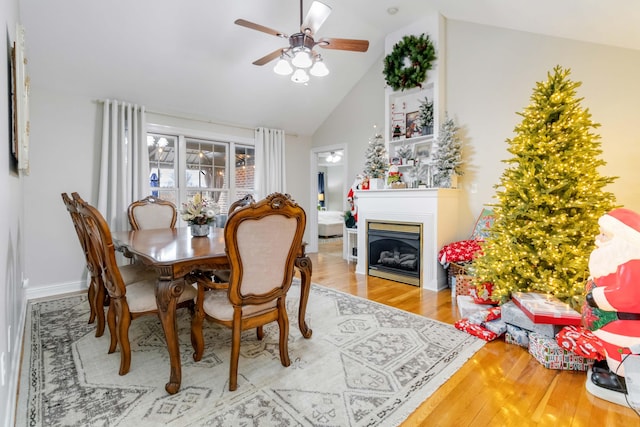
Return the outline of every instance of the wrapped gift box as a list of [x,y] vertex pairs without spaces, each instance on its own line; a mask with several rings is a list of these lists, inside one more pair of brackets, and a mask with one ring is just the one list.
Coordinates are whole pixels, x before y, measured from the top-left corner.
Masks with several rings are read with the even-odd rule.
[[553,338],[548,338],[534,332],[529,334],[529,353],[535,357],[542,365],[549,369],[585,371],[593,364],[593,360],[588,359],[565,350],[560,347]]
[[552,324],[559,325],[581,325],[581,314],[569,306],[552,295],[532,292],[513,292],[512,299],[525,313],[534,323]]
[[463,296],[459,295],[456,298],[458,308],[461,318],[467,318],[473,313],[478,311],[487,310],[493,307],[492,305],[484,304],[476,304],[471,296]]
[[513,301],[509,301],[501,306],[501,310],[502,320],[508,324],[510,324],[526,330],[530,332],[535,332],[546,337],[553,338],[563,327],[559,325],[543,324],[534,323]]
[[466,296],[470,295],[471,291],[472,283],[472,276],[460,274],[453,276],[452,281],[452,298],[459,296]]
[[505,338],[505,342],[509,344],[513,344],[518,345],[525,348],[529,348],[529,342],[528,331],[513,325],[507,324],[506,329]]
[[491,331],[480,325],[469,323],[467,319],[461,319],[454,323],[454,327],[467,333],[482,339],[486,341],[491,341],[497,338],[498,336],[497,334]]
[[488,330],[495,333],[498,336],[500,336],[506,332],[506,323],[501,319],[497,319],[490,321],[484,322],[480,325],[482,326]]

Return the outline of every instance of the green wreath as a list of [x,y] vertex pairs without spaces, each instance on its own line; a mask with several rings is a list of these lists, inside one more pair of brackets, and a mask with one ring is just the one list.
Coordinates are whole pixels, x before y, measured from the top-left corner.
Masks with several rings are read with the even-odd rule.
[[[428,35],[423,34],[419,36],[409,35],[403,37],[401,41],[395,44],[391,53],[384,58],[384,73],[387,84],[395,90],[401,89],[403,90],[418,87],[422,88],[422,84],[426,79],[426,75],[428,70],[432,69],[432,63],[436,58],[435,48]],[[405,58],[409,59],[411,66],[405,68]]]

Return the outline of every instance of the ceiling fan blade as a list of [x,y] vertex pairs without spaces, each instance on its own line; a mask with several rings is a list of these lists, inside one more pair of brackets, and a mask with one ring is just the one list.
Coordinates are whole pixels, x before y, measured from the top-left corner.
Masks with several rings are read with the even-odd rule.
[[350,51],[367,52],[369,45],[369,41],[365,40],[350,39],[334,38],[322,38],[315,44],[321,47],[326,49],[345,50]]
[[330,14],[332,9],[328,6],[318,1],[314,1],[311,6],[305,18],[304,22],[301,23],[300,31],[304,34],[315,34],[328,17]]
[[289,36],[284,33],[278,31],[258,24],[242,19],[238,19],[234,21],[235,24],[251,29],[259,31],[279,37],[283,38],[288,39]]
[[253,62],[254,65],[262,66],[281,56],[282,52],[286,49],[281,48],[276,50]]

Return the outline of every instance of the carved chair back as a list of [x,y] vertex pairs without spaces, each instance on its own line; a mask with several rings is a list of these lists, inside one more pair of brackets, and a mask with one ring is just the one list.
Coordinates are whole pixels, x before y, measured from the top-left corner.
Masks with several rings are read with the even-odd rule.
[[144,199],[132,202],[128,208],[128,216],[130,225],[133,230],[161,228],[174,228],[177,220],[177,208],[172,202],[152,196],[147,196]]
[[225,228],[225,241],[231,269],[229,284],[229,300],[235,306],[262,304],[272,302],[286,294],[290,286],[293,276],[294,263],[301,244],[306,223],[306,215],[303,209],[287,195],[275,193],[256,203],[252,203],[231,213]]

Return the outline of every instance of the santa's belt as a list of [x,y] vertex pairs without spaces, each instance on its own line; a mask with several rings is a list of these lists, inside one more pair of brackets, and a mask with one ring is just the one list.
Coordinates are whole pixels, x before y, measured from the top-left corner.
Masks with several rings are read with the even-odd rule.
[[619,320],[640,320],[640,313],[617,312],[617,316]]

